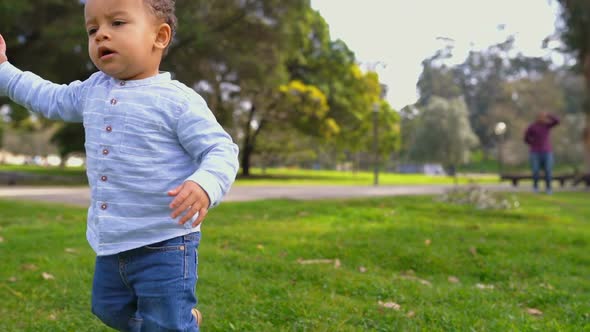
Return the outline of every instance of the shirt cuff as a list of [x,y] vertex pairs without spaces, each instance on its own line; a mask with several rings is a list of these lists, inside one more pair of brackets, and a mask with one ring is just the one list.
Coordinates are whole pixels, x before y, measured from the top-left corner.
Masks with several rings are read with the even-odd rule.
[[219,201],[221,194],[221,189],[214,176],[205,171],[199,170],[189,177],[186,181],[192,181],[198,184],[206,193],[209,196],[210,204],[209,208],[215,207],[220,203]]
[[16,76],[23,72],[17,68],[7,61],[0,65],[0,95],[8,96],[8,86],[10,81]]

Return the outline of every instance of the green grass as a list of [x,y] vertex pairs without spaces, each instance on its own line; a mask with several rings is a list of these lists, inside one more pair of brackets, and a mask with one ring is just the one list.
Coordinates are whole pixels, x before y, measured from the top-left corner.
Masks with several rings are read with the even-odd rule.
[[[10,178],[11,182],[16,181],[16,183],[12,183],[10,184],[23,185],[47,186],[54,185],[59,185],[74,186],[87,185],[86,170],[82,167],[65,168],[57,167],[46,167],[31,165],[0,165],[0,186],[8,183]],[[16,180],[14,180],[13,174],[18,174]]]
[[69,168],[53,167],[47,167],[32,165],[14,165],[0,164],[0,171],[5,172],[16,172],[29,173],[41,175],[64,176],[85,176],[86,172],[84,167],[73,167]]
[[[348,172],[328,170],[314,170],[278,168],[274,169],[268,169],[264,172],[260,169],[253,169],[251,178],[238,178],[236,185],[369,185],[373,184],[373,173],[365,171],[353,172]],[[408,174],[386,173],[379,173],[379,183],[382,185],[417,185],[440,184],[450,184],[454,183],[454,178],[446,176],[434,176],[415,174]],[[459,183],[466,183],[475,182],[480,183],[498,183],[498,176],[494,174],[480,174],[468,176],[459,176]]]
[[[235,184],[241,186],[306,185],[373,185],[373,173],[364,171],[355,173],[329,170],[314,170],[279,168],[268,169],[264,172],[260,169],[254,168],[252,172],[252,176],[247,178],[239,177]],[[379,173],[379,181],[380,185],[417,185],[440,184],[454,184],[454,178],[446,176],[436,176],[409,174]],[[39,175],[51,175],[61,177],[77,177],[79,184],[86,184],[84,168],[63,169],[58,167],[20,166],[0,165],[0,172],[12,172],[31,173]],[[458,181],[463,184],[472,182],[479,183],[498,183],[498,176],[494,174],[478,174],[467,176],[459,176]],[[52,185],[61,184],[60,179],[53,181],[36,181],[24,183],[28,185]]]
[[[203,331],[588,331],[590,327],[590,209],[588,193],[559,193],[552,196],[523,194],[517,196],[522,207],[508,211],[484,211],[465,206],[452,206],[436,202],[432,197],[403,197],[340,201],[268,201],[241,203],[226,203],[211,211],[205,224],[200,251],[198,294],[205,319]],[[32,203],[0,201],[0,256],[2,260],[0,267],[0,331],[107,331],[88,311],[94,257],[85,240],[84,209]],[[339,259],[342,265],[337,269],[331,264],[299,264],[298,259]],[[399,311],[379,306],[378,301],[399,303]],[[542,310],[543,316],[533,316],[526,312],[527,307]],[[43,280],[42,272],[53,274],[55,280]],[[477,289],[476,284],[488,285],[494,289]],[[449,275],[458,278],[460,283],[448,282]]]

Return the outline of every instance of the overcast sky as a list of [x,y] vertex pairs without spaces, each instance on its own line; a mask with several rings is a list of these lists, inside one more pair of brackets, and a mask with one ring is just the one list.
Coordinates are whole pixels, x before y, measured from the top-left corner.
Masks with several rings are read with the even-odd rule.
[[[355,53],[358,60],[362,62],[372,62],[381,61],[387,65],[376,68],[382,82],[388,85],[388,101],[396,110],[417,101],[416,84],[422,69],[421,62],[446,44],[436,38],[445,37],[455,39],[455,49],[453,61],[462,63],[470,49],[479,50],[505,40],[508,35],[516,36],[516,48],[524,54],[531,56],[545,56],[549,52],[540,48],[544,38],[554,33],[558,5],[555,0],[364,0],[312,0],[312,6],[321,13],[329,25],[332,39],[342,39]],[[498,29],[498,25],[504,25],[504,30]]]

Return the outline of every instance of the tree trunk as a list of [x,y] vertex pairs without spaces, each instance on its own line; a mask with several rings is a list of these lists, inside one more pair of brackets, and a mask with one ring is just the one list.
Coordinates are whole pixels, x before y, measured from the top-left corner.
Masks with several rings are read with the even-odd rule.
[[586,124],[583,137],[585,156],[585,166],[586,172],[590,172],[590,52],[587,52],[584,57],[583,66],[583,71],[586,83],[587,92],[586,95],[587,100],[585,104]]
[[262,129],[265,126],[266,122],[263,118],[259,123],[258,126],[252,133],[252,125],[256,111],[256,107],[252,105],[249,111],[248,120],[246,123],[246,127],[244,131],[244,142],[243,146],[241,150],[242,156],[242,161],[241,165],[242,169],[242,176],[250,176],[250,165],[252,153],[254,152],[256,139]]
[[241,163],[242,169],[242,175],[246,177],[250,175],[250,167],[251,155],[253,151],[253,147],[250,143],[249,145],[248,139],[247,139],[243,149],[242,150],[242,159]]
[[586,112],[586,127],[584,130],[584,136],[583,136],[585,152],[585,171],[589,173],[590,173],[590,113]]

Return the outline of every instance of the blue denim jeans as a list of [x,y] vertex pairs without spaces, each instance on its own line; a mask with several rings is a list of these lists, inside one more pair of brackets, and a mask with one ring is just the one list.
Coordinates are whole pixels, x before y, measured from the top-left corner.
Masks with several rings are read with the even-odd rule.
[[551,191],[552,172],[553,162],[553,154],[550,152],[530,152],[530,163],[533,174],[533,188],[538,191],[538,183],[540,175],[540,171],[543,170],[546,184],[546,189]]
[[146,332],[157,331],[181,331],[198,332],[199,328],[191,312],[197,301],[195,294],[198,260],[198,249],[201,233],[193,233],[187,235],[113,255],[97,257],[92,292],[92,312],[103,322],[110,327],[120,331]]

